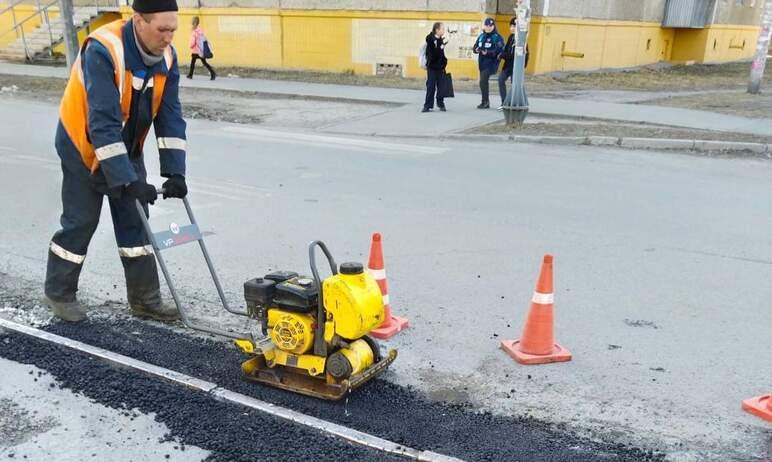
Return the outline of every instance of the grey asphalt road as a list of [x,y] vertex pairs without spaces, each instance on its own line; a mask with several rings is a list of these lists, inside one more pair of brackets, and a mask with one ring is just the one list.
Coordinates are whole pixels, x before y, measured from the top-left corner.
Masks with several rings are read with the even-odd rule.
[[31,365],[26,365],[0,358],[0,367],[4,373],[0,390],[0,459],[77,461],[82,460],[104,460],[108,454],[111,460],[129,461],[156,460],[184,461],[203,460],[208,456],[208,452],[194,446],[187,446],[183,452],[181,444],[173,440],[161,441],[170,430],[163,424],[155,421],[153,416],[133,410],[120,410],[108,407],[66,389],[60,389],[55,379],[46,371]]
[[[340,261],[365,260],[371,232],[383,232],[392,306],[398,314],[410,317],[411,328],[389,343],[400,349],[400,357],[387,378],[395,383],[415,386],[432,398],[463,401],[506,415],[527,415],[563,423],[592,436],[606,436],[663,449],[672,460],[769,460],[770,425],[740,411],[740,400],[772,390],[772,349],[770,345],[772,270],[771,163],[753,160],[719,159],[610,149],[446,142],[431,144],[395,138],[349,138],[312,132],[283,132],[197,121],[189,125],[191,200],[232,303],[240,303],[242,281],[276,269],[305,269],[307,241],[324,239]],[[51,141],[57,108],[36,103],[3,100],[0,119],[0,271],[30,280],[42,279],[47,242],[57,225],[59,172]],[[497,348],[501,339],[518,337],[544,253],[555,254],[557,339],[574,353],[573,362],[539,367],[518,366]],[[122,274],[107,212],[91,246],[82,281],[83,297],[90,302],[123,301]],[[215,297],[195,247],[182,247],[167,254],[182,292],[203,319],[235,327],[244,325],[216,312]],[[153,209],[155,227],[183,221],[178,203],[164,202]],[[148,154],[151,171],[157,172],[157,161]]]

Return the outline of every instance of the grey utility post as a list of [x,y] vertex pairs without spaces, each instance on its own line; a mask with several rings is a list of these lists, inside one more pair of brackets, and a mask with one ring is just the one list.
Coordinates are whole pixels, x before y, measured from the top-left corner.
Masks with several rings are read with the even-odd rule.
[[64,41],[66,50],[68,67],[71,68],[76,60],[79,50],[79,45],[77,36],[77,32],[74,26],[73,15],[73,4],[72,0],[59,0],[61,15],[61,19],[64,25]]
[[529,106],[528,99],[525,88],[525,58],[527,47],[527,41],[531,16],[530,0],[519,0],[515,9],[517,16],[516,36],[515,40],[514,49],[515,55],[511,86],[502,107],[507,125],[518,125],[523,123],[529,111]]
[[747,92],[752,94],[756,94],[760,93],[761,87],[761,82],[763,77],[770,45],[770,34],[772,34],[772,0],[766,0],[765,8],[762,14],[762,22],[754,59],[752,63],[750,79]]

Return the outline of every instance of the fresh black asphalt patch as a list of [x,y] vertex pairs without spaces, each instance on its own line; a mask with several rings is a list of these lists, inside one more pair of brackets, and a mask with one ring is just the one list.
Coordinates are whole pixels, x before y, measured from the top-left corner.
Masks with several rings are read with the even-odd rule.
[[[205,393],[174,385],[130,369],[114,367],[87,355],[44,341],[18,334],[0,334],[0,357],[24,364],[30,364],[47,371],[56,378],[60,387],[72,390],[109,407],[126,411],[127,416],[139,411],[146,414],[155,413],[157,421],[164,423],[169,429],[170,433],[161,437],[161,441],[178,441],[184,450],[185,445],[196,446],[212,452],[206,461],[228,462],[281,461],[342,461],[393,462],[405,460],[373,450],[353,445],[315,430],[281,420],[235,404],[218,401]],[[116,428],[116,437],[121,440],[120,429]]]
[[[183,335],[165,328],[133,320],[89,321],[79,324],[54,323],[45,328],[50,332],[215,383],[221,387],[374,435],[421,450],[429,450],[471,461],[640,461],[663,460],[662,454],[610,441],[591,441],[553,424],[526,417],[504,417],[476,411],[470,406],[431,401],[412,389],[397,386],[381,378],[352,393],[347,401],[328,402],[302,396],[248,382],[241,377],[239,366],[244,355],[228,343]],[[172,438],[213,451],[211,460],[395,460],[389,457],[323,436],[316,432],[252,412],[244,415],[244,408],[218,402],[204,394],[186,390],[134,372],[113,367],[91,358],[31,339],[10,335],[11,342],[0,341],[0,356],[47,370],[64,386],[112,407],[135,407],[146,413],[157,412],[157,419],[169,426]]]

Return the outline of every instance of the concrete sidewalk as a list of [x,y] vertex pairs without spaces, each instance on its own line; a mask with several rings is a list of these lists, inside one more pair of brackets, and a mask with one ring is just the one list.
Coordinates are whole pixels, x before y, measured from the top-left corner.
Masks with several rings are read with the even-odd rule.
[[[182,88],[194,88],[251,92],[272,94],[394,103],[405,106],[375,116],[325,127],[322,131],[362,135],[424,135],[431,136],[452,133],[502,120],[502,114],[494,110],[476,110],[480,95],[463,93],[447,103],[449,112],[441,114],[420,114],[425,92],[418,90],[323,84],[302,82],[233,78],[219,78],[212,82],[202,78],[193,80],[182,79]],[[767,136],[772,136],[772,119],[753,119],[702,111],[637,104],[633,105],[609,102],[563,99],[530,98],[531,114],[572,117],[581,117],[672,126],[694,129],[722,131]],[[13,64],[0,62],[0,74],[66,78],[66,69],[55,67]],[[493,86],[490,97],[494,103],[499,99]]]

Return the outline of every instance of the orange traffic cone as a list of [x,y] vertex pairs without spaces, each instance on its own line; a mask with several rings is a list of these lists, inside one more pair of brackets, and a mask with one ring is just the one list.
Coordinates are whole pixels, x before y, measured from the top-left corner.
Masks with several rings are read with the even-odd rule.
[[530,365],[570,361],[572,357],[571,353],[560,345],[554,342],[554,319],[553,262],[553,256],[545,255],[539,279],[532,300],[528,317],[520,340],[506,340],[501,343],[501,348],[519,363]]
[[382,249],[382,239],[380,233],[373,233],[368,266],[368,270],[374,277],[378,283],[383,297],[384,309],[384,321],[381,326],[370,332],[370,335],[379,339],[389,339],[408,327],[409,323],[407,319],[393,316],[390,307],[388,289]]
[[742,401],[742,406],[743,410],[763,419],[772,422],[772,395],[763,395],[761,396]]

